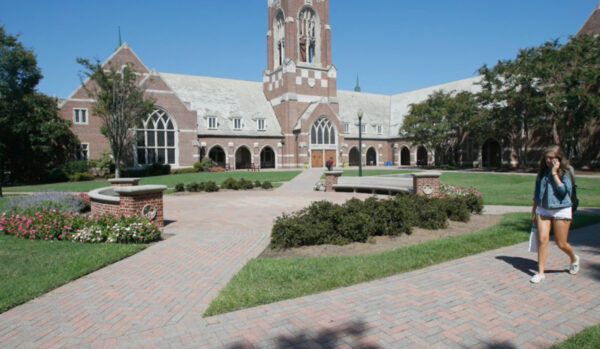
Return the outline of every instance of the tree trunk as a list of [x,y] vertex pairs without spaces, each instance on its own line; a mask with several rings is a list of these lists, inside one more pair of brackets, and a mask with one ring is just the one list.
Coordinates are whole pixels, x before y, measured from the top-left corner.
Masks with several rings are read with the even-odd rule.
[[560,145],[560,136],[558,132],[558,129],[556,120],[553,120],[552,133],[553,131],[553,140],[556,145]]
[[115,151],[114,150],[113,155],[115,163],[115,178],[117,179],[121,177],[120,168],[120,156],[119,152]]

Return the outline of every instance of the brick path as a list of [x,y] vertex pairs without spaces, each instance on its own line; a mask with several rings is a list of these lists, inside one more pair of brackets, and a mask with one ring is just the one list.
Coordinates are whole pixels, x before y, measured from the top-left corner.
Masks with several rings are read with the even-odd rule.
[[140,253],[59,288],[39,298],[0,314],[0,348],[105,347],[243,348],[382,347],[491,347],[496,346],[541,348],[561,340],[587,326],[600,323],[600,224],[573,232],[570,239],[582,259],[582,270],[575,278],[566,273],[567,260],[553,245],[550,249],[547,279],[540,285],[528,284],[531,272],[536,267],[534,255],[527,252],[525,244],[515,245],[404,274],[340,289],[203,319],[202,313],[224,285],[248,260],[258,255],[267,244],[272,220],[284,211],[290,212],[306,206],[310,201],[323,199],[344,202],[352,194],[307,192],[301,195],[275,191],[254,191],[174,196],[165,197],[165,218],[172,221],[165,230],[170,237]]

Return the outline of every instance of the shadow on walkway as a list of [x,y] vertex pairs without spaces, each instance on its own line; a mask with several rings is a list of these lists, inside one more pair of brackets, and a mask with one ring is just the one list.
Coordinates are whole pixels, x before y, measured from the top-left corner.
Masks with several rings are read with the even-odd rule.
[[[532,259],[519,257],[505,256],[498,256],[495,258],[505,262],[511,265],[516,269],[521,271],[526,274],[532,276],[537,272],[537,259]],[[567,269],[562,270],[545,270],[545,273],[568,273]]]
[[[351,322],[344,325],[338,326],[334,328],[324,329],[315,334],[308,331],[301,331],[289,336],[280,336],[274,339],[274,345],[271,347],[278,348],[333,348],[345,344],[353,343],[349,346],[364,349],[373,349],[379,347],[374,344],[370,344],[362,343],[362,339],[365,337],[364,334],[368,328],[364,322]],[[253,348],[253,346],[243,343],[236,343],[228,349],[238,349]]]

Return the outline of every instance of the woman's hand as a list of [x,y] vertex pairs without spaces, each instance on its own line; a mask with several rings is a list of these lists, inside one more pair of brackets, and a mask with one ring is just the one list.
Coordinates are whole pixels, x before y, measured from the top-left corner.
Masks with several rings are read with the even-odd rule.
[[558,159],[554,158],[553,160],[552,158],[552,174],[556,174],[559,172],[557,172],[560,167],[560,161]]

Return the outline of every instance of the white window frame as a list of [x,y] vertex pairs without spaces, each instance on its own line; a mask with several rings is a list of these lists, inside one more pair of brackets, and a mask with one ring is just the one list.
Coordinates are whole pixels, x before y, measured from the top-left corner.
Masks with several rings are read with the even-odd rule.
[[241,130],[243,129],[243,125],[242,118],[237,117],[232,119],[233,129],[236,130]]
[[345,124],[344,122],[344,132],[345,134],[349,134],[350,132],[350,123],[346,122]]
[[[75,159],[78,160],[89,160],[90,158],[89,153],[90,155],[90,148],[89,143],[80,143],[76,145],[75,150]],[[85,150],[85,157],[79,157],[79,154],[82,154]]]
[[383,125],[379,124],[377,126],[376,124],[377,133],[378,135],[382,135],[383,133]]
[[260,131],[266,131],[266,120],[264,119],[257,119],[257,130]]
[[217,117],[214,117],[210,116],[212,117],[207,117],[207,128],[210,129],[218,129],[218,126]]
[[361,126],[362,128],[362,132],[360,133],[364,134],[367,133],[367,126],[366,124],[362,124]]
[[[86,108],[73,108],[73,123],[79,125],[87,125],[89,120],[88,113],[88,109]],[[85,118],[85,121],[81,121],[82,118]]]

